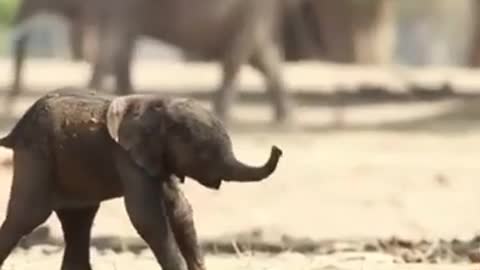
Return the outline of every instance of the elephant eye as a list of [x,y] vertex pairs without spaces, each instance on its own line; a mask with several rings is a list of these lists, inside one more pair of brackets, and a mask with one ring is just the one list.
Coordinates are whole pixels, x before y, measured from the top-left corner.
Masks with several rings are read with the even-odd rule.
[[136,118],[140,117],[141,113],[137,110],[133,110],[135,111],[131,112],[131,116],[134,118]]
[[141,109],[138,105],[134,104],[135,105],[131,104],[127,109],[127,114],[131,116],[133,118],[139,118],[141,115]]

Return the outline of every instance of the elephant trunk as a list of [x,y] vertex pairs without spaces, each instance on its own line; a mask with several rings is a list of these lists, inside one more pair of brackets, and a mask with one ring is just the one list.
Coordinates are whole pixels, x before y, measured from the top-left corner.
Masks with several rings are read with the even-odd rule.
[[279,160],[283,152],[277,147],[273,145],[270,156],[268,160],[264,165],[259,167],[251,166],[244,164],[233,158],[233,160],[229,165],[229,172],[224,178],[225,181],[248,182],[259,181],[266,178],[274,172],[277,166]]

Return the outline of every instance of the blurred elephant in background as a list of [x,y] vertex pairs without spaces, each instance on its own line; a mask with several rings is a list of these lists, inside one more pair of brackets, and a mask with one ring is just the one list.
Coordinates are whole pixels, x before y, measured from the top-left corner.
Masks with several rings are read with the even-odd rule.
[[8,94],[9,100],[19,94],[22,89],[22,85],[24,65],[29,36],[30,24],[35,22],[31,19],[41,14],[50,14],[57,15],[65,19],[69,27],[69,36],[70,48],[73,60],[77,61],[91,59],[93,56],[92,48],[88,48],[87,41],[91,41],[88,45],[92,45],[93,37],[89,31],[93,29],[89,15],[93,14],[95,7],[92,1],[88,0],[21,0],[12,24],[14,29],[13,54],[14,61],[13,64],[14,76],[11,89]]
[[[300,13],[293,17],[304,21],[300,25],[306,34],[296,38],[308,37],[307,43],[314,42],[308,46],[299,46],[297,39],[285,39],[287,60],[320,59],[327,61],[341,63],[374,64],[378,65],[389,64],[393,61],[395,49],[395,0],[364,0],[360,1],[350,0],[323,1],[319,0],[306,0],[301,3],[301,8],[295,10]],[[295,28],[289,31],[299,31]]]
[[[165,0],[152,1],[142,0],[117,0],[114,8],[110,8],[107,1],[103,1],[102,20],[99,30],[99,51],[90,78],[89,87],[100,90],[103,77],[110,72],[115,76],[117,93],[122,95],[131,93],[133,88],[130,77],[130,64],[137,37],[142,35],[159,40],[181,49],[194,58],[206,59],[219,61],[222,67],[222,80],[214,98],[214,109],[218,117],[225,121],[228,117],[228,110],[233,99],[236,80],[243,65],[249,64],[264,76],[268,93],[275,109],[275,119],[279,122],[286,122],[290,119],[291,103],[287,95],[282,72],[282,63],[284,59],[283,47],[286,18],[295,18],[296,9],[300,7],[301,0],[206,0],[202,1],[186,0],[169,1]],[[297,27],[298,31],[290,31],[291,37],[303,34],[302,27]],[[302,19],[295,22],[301,25]]]

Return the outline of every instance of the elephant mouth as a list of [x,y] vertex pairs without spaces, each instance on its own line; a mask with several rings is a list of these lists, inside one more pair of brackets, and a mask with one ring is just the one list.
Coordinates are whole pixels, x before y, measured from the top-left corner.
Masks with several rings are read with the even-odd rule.
[[[203,186],[210,189],[216,190],[220,189],[222,182],[222,180],[210,181],[201,181],[197,180],[197,182],[201,184]],[[182,185],[185,181],[185,177],[179,177],[177,176],[181,184],[182,182]],[[193,179],[195,179],[194,177]]]
[[199,183],[206,187],[210,189],[217,190],[219,190],[221,186],[222,182],[220,179],[219,181],[217,181],[209,183],[201,183],[201,182]]

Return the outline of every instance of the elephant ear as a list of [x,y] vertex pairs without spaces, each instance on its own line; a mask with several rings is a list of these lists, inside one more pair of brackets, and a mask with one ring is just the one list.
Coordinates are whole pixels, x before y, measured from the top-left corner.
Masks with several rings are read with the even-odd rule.
[[122,97],[118,98],[115,98],[111,103],[108,108],[106,118],[106,123],[108,131],[110,136],[115,142],[119,143],[119,128],[122,121],[127,111],[128,104],[126,99]]
[[131,97],[119,97],[114,99],[110,104],[106,114],[106,124],[110,137],[124,149],[127,151],[136,164],[145,169],[150,176],[158,176],[164,169],[162,165],[163,161],[159,157],[163,156],[160,143],[156,143],[155,148],[148,145],[152,140],[151,129],[146,122],[147,117],[142,116],[145,113],[149,113],[142,110],[141,101]]

